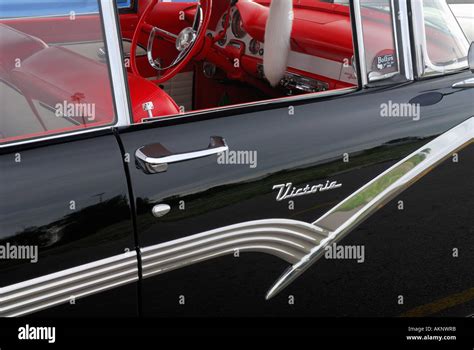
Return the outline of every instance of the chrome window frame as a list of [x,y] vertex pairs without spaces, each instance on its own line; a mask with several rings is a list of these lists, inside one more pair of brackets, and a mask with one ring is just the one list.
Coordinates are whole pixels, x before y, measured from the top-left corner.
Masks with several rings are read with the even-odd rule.
[[0,149],[4,149],[16,146],[33,143],[41,142],[73,136],[93,133],[105,130],[110,130],[116,127],[127,126],[131,124],[131,105],[128,93],[128,82],[126,78],[126,70],[123,64],[124,60],[119,31],[118,11],[115,1],[105,0],[98,0],[100,7],[99,16],[101,16],[104,35],[104,42],[106,46],[109,59],[109,68],[115,111],[115,123],[101,127],[94,127],[68,132],[59,133],[52,135],[47,135],[40,137],[32,138],[4,144],[0,144]]
[[[410,0],[412,18],[413,38],[414,40],[413,45],[415,56],[416,78],[421,79],[455,73],[464,70],[468,68],[468,63],[466,58],[465,62],[461,61],[452,64],[448,66],[440,66],[435,64],[430,60],[427,49],[423,5],[423,0]],[[469,44],[467,38],[465,38],[468,48]]]
[[409,15],[407,3],[408,0],[390,1],[393,35],[397,58],[398,70],[375,78],[376,79],[368,79],[367,62],[365,53],[364,32],[362,21],[361,4],[361,0],[353,0],[354,10],[354,14],[356,25],[356,31],[358,50],[358,62],[361,75],[360,79],[362,87],[369,87],[375,85],[380,82],[385,84],[393,78],[398,78],[396,84],[401,80],[406,81],[410,81],[414,80],[412,55],[411,50],[411,41],[409,23]]

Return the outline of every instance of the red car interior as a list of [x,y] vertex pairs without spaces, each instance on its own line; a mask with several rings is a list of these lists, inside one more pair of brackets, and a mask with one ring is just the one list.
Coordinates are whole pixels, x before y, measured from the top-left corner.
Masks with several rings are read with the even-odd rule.
[[[353,55],[352,34],[348,6],[332,4],[309,0],[302,0],[295,6],[291,46],[293,50],[312,55],[329,59],[336,61],[341,61]],[[244,27],[251,37],[263,42],[264,40],[266,22],[268,17],[270,1],[244,1],[238,1],[237,6],[242,17]]]
[[[78,128],[109,124],[114,121],[113,101],[110,88],[108,66],[60,46],[49,46],[42,40],[19,29],[33,32],[53,44],[64,40],[60,34],[62,29],[69,31],[67,38],[70,42],[72,28],[72,36],[79,41],[99,40],[102,35],[99,22],[97,16],[83,16],[78,22],[82,25],[68,28],[67,23],[74,22],[60,18],[22,19],[8,21],[8,25],[0,23],[0,78],[6,83],[21,91],[37,118],[41,118],[32,101],[37,100],[46,105],[53,106],[64,101],[86,103],[91,103],[95,105],[96,118],[92,120],[82,120],[79,126],[71,127],[71,131]],[[159,87],[146,79],[129,73],[128,77],[134,122],[140,122],[149,115],[141,108],[142,104],[150,101],[154,102],[155,108],[154,112],[162,116],[179,113],[179,109],[172,99]],[[15,68],[15,62],[20,63]],[[50,25],[54,20],[54,26]],[[49,131],[45,128],[44,132]]]
[[[137,124],[149,116],[142,106],[145,102],[154,102],[153,116],[161,117],[181,112],[172,95],[182,87],[174,88],[171,95],[164,91],[164,85],[172,85],[172,76],[184,73],[193,74],[186,82],[192,91],[192,110],[205,109],[251,102],[297,94],[349,87],[358,83],[350,63],[353,56],[352,33],[348,6],[313,0],[294,0],[294,17],[291,34],[289,63],[287,69],[288,78],[311,82],[309,90],[290,89],[285,85],[271,87],[262,74],[265,30],[271,0],[240,0],[236,3],[229,0],[201,0],[203,11],[203,29],[198,32],[198,39],[186,57],[175,67],[159,74],[149,63],[146,54],[124,61],[128,74],[133,120]],[[72,21],[67,17],[22,18],[3,21],[0,25],[0,79],[21,92],[35,111],[33,100],[52,107],[64,101],[91,103],[96,105],[97,118],[73,127],[78,128],[95,123],[111,123],[114,117],[113,102],[110,87],[109,68],[104,61],[78,53],[63,43],[71,42],[78,43],[103,42],[102,26],[98,15],[81,15]],[[156,27],[177,35],[184,29],[192,26],[197,12],[195,2],[168,3],[155,0],[138,0],[138,13],[120,13],[121,38],[131,43],[131,54],[137,47],[146,48],[152,27]],[[161,60],[162,66],[168,66],[177,56],[176,39],[161,33],[155,37],[152,56]],[[372,40],[394,46],[381,20],[373,20]],[[234,36],[236,28],[244,33],[242,38]],[[14,58],[20,58],[22,64],[15,67]],[[378,55],[368,48],[369,55]],[[36,118],[42,118],[35,110]]]
[[[24,61],[21,68],[15,68],[11,73],[13,83],[28,97],[39,100],[51,106],[67,101],[73,102],[79,97],[81,102],[96,104],[97,122],[112,122],[114,114],[111,91],[107,87],[108,81],[108,67],[104,65],[61,47],[48,47],[36,53]],[[165,92],[154,84],[139,76],[129,74],[129,83],[134,119],[137,123],[147,117],[146,112],[141,108],[142,104],[148,101],[155,101],[159,115],[175,114],[179,112],[179,108]],[[65,61],[71,66],[83,67],[88,66],[87,70],[71,70],[64,66]]]

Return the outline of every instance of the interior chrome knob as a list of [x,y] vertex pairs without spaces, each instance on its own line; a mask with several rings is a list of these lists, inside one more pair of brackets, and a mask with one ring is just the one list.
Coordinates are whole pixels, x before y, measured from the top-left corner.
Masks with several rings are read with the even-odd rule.
[[154,105],[153,102],[150,101],[145,103],[142,106],[144,111],[147,111],[148,115],[149,118],[153,118],[153,115],[152,110],[154,109]]

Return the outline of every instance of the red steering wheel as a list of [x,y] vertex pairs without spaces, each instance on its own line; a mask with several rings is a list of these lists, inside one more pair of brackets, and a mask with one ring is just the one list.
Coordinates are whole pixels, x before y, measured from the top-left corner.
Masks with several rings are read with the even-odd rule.
[[[145,26],[151,29],[147,47],[147,55],[150,65],[162,74],[154,81],[158,84],[163,83],[170,79],[180,72],[199,51],[205,38],[206,31],[210,21],[212,8],[212,0],[200,0],[196,6],[196,13],[194,18],[192,27],[185,28],[177,35],[156,27],[149,25],[145,20],[159,0],[151,0],[140,18],[134,32],[130,50],[130,64],[132,72],[137,75],[140,75],[137,67],[135,54],[140,33]],[[157,33],[163,39],[174,43],[178,52],[178,56],[166,67],[162,67],[158,60],[153,58],[152,53],[154,40]]]

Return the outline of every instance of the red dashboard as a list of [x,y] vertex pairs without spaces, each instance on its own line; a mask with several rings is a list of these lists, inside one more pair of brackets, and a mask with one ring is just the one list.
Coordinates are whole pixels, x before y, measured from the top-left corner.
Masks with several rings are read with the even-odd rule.
[[[351,26],[348,6],[328,4],[316,1],[298,1],[294,6],[294,14],[293,27],[291,38],[291,50],[288,63],[288,80],[296,79],[303,80],[304,92],[310,92],[352,86],[357,83],[353,68],[350,64],[353,53]],[[226,73],[228,78],[247,82],[261,89],[269,89],[263,78],[263,56],[265,48],[264,40],[265,28],[269,12],[269,1],[261,1],[239,0],[236,5],[229,8],[229,2],[218,2],[214,5],[211,23],[208,29],[208,35],[211,43],[206,51],[205,59]]]

